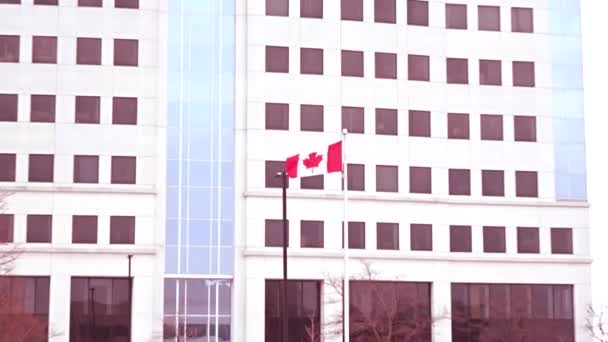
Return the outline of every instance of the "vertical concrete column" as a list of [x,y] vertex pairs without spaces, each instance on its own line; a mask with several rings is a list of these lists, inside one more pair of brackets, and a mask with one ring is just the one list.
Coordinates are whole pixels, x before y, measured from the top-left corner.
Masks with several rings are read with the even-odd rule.
[[431,314],[435,321],[432,331],[432,342],[452,342],[451,329],[451,321],[449,316],[451,308],[451,285],[449,281],[440,280],[442,281],[433,282],[432,286],[431,307]]

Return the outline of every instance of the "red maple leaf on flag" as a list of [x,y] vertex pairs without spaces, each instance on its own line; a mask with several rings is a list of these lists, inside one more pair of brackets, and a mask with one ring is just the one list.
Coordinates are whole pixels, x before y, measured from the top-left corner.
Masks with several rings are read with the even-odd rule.
[[313,152],[308,155],[308,158],[304,159],[303,162],[304,166],[308,169],[313,169],[319,166],[323,158],[322,154],[318,156],[316,152]]

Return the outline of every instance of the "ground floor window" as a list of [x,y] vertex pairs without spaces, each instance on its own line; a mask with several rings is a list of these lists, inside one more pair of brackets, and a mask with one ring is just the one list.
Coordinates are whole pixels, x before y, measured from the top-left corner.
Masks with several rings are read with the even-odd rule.
[[0,341],[16,341],[39,342],[47,341],[49,332],[48,328],[49,308],[49,277],[4,276],[0,276]]

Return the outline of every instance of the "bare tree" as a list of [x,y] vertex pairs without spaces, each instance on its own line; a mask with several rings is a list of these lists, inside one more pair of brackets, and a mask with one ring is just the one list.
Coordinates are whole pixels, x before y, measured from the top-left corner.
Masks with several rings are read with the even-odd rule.
[[608,342],[608,319],[606,316],[606,307],[598,312],[591,306],[589,306],[587,311],[588,315],[585,323],[585,327],[588,332],[593,338],[595,340],[599,342]]

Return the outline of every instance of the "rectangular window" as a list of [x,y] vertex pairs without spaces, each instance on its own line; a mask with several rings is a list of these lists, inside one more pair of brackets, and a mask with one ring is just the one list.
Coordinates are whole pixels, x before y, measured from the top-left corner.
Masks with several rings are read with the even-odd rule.
[[40,154],[29,154],[29,165],[28,182],[53,182],[54,176],[54,155]]
[[483,226],[483,247],[485,253],[506,253],[505,232],[505,227],[487,226]]
[[384,23],[396,23],[396,0],[374,0],[374,18],[375,22]]
[[138,66],[138,40],[130,39],[114,39],[114,66]]
[[31,122],[50,123],[55,122],[56,100],[55,95],[31,95],[31,105],[30,120]]
[[429,56],[419,55],[408,55],[408,80],[425,81],[430,81],[430,75]]
[[289,47],[270,46],[266,46],[265,53],[265,58],[266,72],[289,73]]
[[432,225],[428,224],[410,224],[410,243],[412,251],[432,251]]
[[32,63],[42,63],[57,64],[57,37],[43,36],[34,36],[32,43]]
[[538,197],[538,176],[536,171],[516,171],[516,197]]
[[[315,338],[311,339],[310,336],[321,336],[321,330],[322,326],[321,319],[321,281],[311,280],[287,280],[287,315],[289,323],[288,336],[283,338],[281,324],[284,315],[282,305],[282,280],[267,280],[265,282],[265,342],[291,341],[295,342],[314,341],[319,341]],[[231,340],[226,337],[226,341]]]
[[365,164],[347,164],[348,190],[351,191],[365,191]]
[[500,170],[482,170],[482,196],[504,196],[504,171]]
[[432,173],[430,167],[417,167],[411,166],[409,172],[409,181],[410,193],[423,193],[428,194],[432,193]]
[[110,216],[110,244],[135,244],[135,216]]
[[265,128],[268,130],[289,130],[289,104],[283,103],[265,103]]
[[341,20],[363,21],[363,0],[341,0]]
[[323,0],[300,0],[300,16],[303,18],[323,18]]
[[341,50],[341,76],[364,77],[364,55],[363,51]]
[[398,192],[398,166],[376,165],[376,192]]
[[20,58],[20,53],[19,49],[20,41],[20,37],[15,35],[0,35],[0,63],[18,63]]
[[14,234],[14,215],[10,214],[0,214],[0,243],[12,243]]
[[431,129],[430,112],[428,111],[410,110],[408,114],[409,114],[409,136],[424,137],[431,137]]
[[52,243],[52,215],[27,215],[27,220],[26,243]]
[[93,244],[97,243],[97,238],[98,220],[97,216],[87,216],[73,215],[72,218],[72,243],[82,243]]
[[129,125],[137,125],[137,119],[138,105],[137,98],[133,97],[113,97],[112,110],[112,124]]
[[500,31],[500,6],[478,6],[478,29],[482,31]]
[[18,94],[0,94],[0,122],[16,122],[18,117]]
[[497,115],[481,114],[480,119],[480,130],[481,140],[503,141],[503,118],[501,115]]
[[34,5],[58,5],[58,0],[34,0]]
[[517,243],[518,253],[532,253],[537,254],[540,252],[539,243],[539,229],[536,227],[517,227]]
[[289,16],[289,0],[266,0],[266,12],[265,12],[267,16]]
[[21,2],[21,0],[0,0],[0,4],[20,4]]
[[324,248],[324,221],[313,221],[301,220],[301,248]]
[[355,133],[364,134],[364,107],[342,107],[342,128],[347,129],[348,133]]
[[99,183],[99,156],[81,155],[75,155],[74,158],[74,170],[73,183]]
[[303,189],[309,189],[320,190],[324,188],[324,175],[320,174],[322,175],[318,175],[306,177],[301,177],[300,180],[300,188]]
[[479,60],[479,70],[480,80],[479,78],[480,85],[502,85],[502,62],[499,60]]
[[375,77],[383,79],[397,79],[397,55],[394,53],[389,53],[375,52]]
[[469,114],[463,113],[448,113],[448,139],[470,139],[469,128]]
[[446,28],[451,29],[467,29],[467,5],[463,4],[446,4]]
[[471,235],[471,226],[451,225],[450,228],[450,252],[472,252]]
[[300,127],[301,131],[308,131],[323,132],[324,124],[324,107],[321,105],[310,105],[302,104],[300,107]]
[[136,184],[136,157],[126,156],[112,156],[111,164],[111,184]]
[[115,8],[135,9],[138,9],[139,7],[139,0],[115,0]]
[[323,49],[311,48],[300,48],[300,70],[301,74],[313,74],[322,75],[324,67],[323,60]]
[[428,2],[419,0],[407,0],[407,17],[408,25],[429,26],[429,15]]
[[16,155],[12,154],[0,153],[0,182],[15,182],[16,159]]
[[101,48],[102,42],[101,38],[77,38],[77,64],[84,65],[101,65],[101,57],[102,52]]
[[536,131],[536,117],[532,116],[520,116],[516,115],[514,118],[514,140],[521,142],[537,142]]
[[533,8],[522,8],[512,7],[511,10],[511,16],[512,32],[530,33],[534,32],[533,17]]
[[[283,239],[283,220],[267,219],[265,221],[265,247],[282,247],[284,242]],[[287,246],[289,246],[289,221],[287,221]]]
[[399,250],[399,223],[377,223],[377,250]]
[[526,87],[535,87],[535,66],[534,62],[513,61],[513,86]]
[[[349,249],[365,249],[365,222],[348,222],[348,230],[349,228],[348,235],[349,233],[348,239],[348,243]],[[342,248],[344,248],[344,237],[342,240]],[[342,229],[344,229],[344,225],[342,225]]]
[[100,96],[76,96],[75,101],[75,123],[100,124]]
[[551,228],[551,254],[573,254],[573,232],[572,228]]
[[447,76],[447,84],[468,84],[468,60],[459,58],[447,58],[446,62]]
[[460,195],[469,196],[471,195],[470,184],[470,170],[466,169],[449,169],[449,195]]
[[102,7],[102,4],[103,0],[78,0],[78,6],[81,7]]
[[377,108],[375,111],[376,117],[376,134],[381,135],[398,135],[398,113],[396,109]]
[[[285,161],[265,161],[265,188],[282,188],[282,178],[279,173],[283,172],[285,169]],[[287,181],[287,186],[289,183]]]
[[3,330],[1,334],[4,341],[29,341],[36,342],[49,340],[49,277],[9,276],[4,275],[0,277],[0,293],[2,293],[2,305],[0,313],[3,323]]

